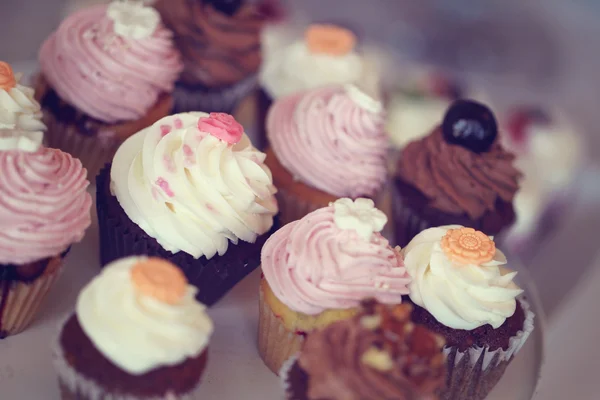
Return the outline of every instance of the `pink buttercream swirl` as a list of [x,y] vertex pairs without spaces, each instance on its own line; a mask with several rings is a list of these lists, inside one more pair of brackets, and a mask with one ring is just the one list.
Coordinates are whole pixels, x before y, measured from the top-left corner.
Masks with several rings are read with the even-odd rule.
[[345,309],[359,306],[361,299],[374,298],[383,303],[396,304],[401,302],[401,295],[407,294],[410,280],[398,250],[391,247],[386,239],[380,233],[374,233],[369,240],[362,238],[353,230],[343,230],[337,227],[334,221],[334,208],[330,206],[310,213],[302,219],[286,225],[269,238],[262,250],[262,269],[265,278],[276,297],[291,309],[303,313],[313,315],[328,309]]
[[0,218],[0,264],[23,264],[58,255],[64,251],[72,244],[81,240],[91,222],[90,209],[92,202],[91,196],[86,190],[90,182],[86,179],[87,173],[80,161],[59,150],[41,147],[37,152],[7,151],[0,151]]
[[383,185],[386,175],[386,156],[388,145],[388,139],[384,129],[384,112],[374,112],[358,104],[342,86],[329,86],[282,98],[276,101],[269,112],[267,123],[267,134],[272,147],[280,162],[289,172],[308,185],[339,197],[350,197],[373,196]]
[[172,91],[175,81],[183,68],[179,53],[173,44],[171,31],[160,25],[151,36],[140,39],[133,39],[117,35],[113,28],[113,21],[106,15],[107,5],[99,5],[76,12],[63,21],[59,28],[43,44],[40,53],[40,62],[42,71],[45,77],[61,98],[88,115],[106,123],[135,120],[141,118],[157,101],[161,93]]

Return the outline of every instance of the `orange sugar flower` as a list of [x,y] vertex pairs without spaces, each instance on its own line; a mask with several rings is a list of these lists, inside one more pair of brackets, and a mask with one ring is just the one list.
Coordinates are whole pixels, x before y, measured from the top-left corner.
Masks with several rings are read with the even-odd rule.
[[482,232],[472,228],[462,227],[462,228],[449,230],[441,240],[441,246],[446,255],[450,260],[459,264],[470,265],[480,265],[492,260],[496,251],[495,242]]
[[310,52],[315,53],[328,54],[334,56],[342,56],[352,51],[356,42],[356,36],[349,30],[333,25],[312,25],[305,31],[305,39]]
[[157,258],[148,258],[134,265],[131,271],[131,278],[136,289],[141,293],[168,304],[177,304],[182,300],[185,294],[187,285],[187,281],[184,274],[174,265],[164,260]]
[[7,62],[0,61],[0,89],[9,90],[15,87],[17,82],[12,68]]

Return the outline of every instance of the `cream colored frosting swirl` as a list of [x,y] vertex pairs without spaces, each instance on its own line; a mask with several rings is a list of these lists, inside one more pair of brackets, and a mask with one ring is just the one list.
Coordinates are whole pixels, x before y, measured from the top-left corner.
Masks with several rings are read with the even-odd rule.
[[130,257],[112,262],[82,290],[76,303],[76,314],[83,330],[102,354],[123,370],[134,375],[141,375],[158,367],[177,365],[187,358],[199,355],[206,347],[213,330],[213,323],[206,313],[206,307],[195,300],[196,288],[187,284],[183,298],[176,304],[168,304],[153,297],[142,294],[136,288],[131,277],[131,270],[145,257]]
[[487,262],[479,264],[460,264],[450,259],[442,248],[442,239],[449,230],[461,228],[458,224],[427,229],[420,233],[402,250],[406,268],[413,280],[409,287],[411,300],[428,311],[441,323],[451,328],[471,330],[489,323],[494,329],[500,327],[506,319],[514,314],[516,307],[516,297],[523,292],[513,281],[517,273],[502,266],[507,262],[503,253],[496,249],[492,259]]
[[338,84],[358,84],[365,75],[365,61],[355,50],[343,55],[333,55],[322,53],[312,53],[303,37],[290,43],[283,40],[276,41],[269,38],[269,36],[279,36],[283,33],[276,27],[266,29],[263,35],[263,64],[259,75],[262,86],[271,97],[275,99],[298,92],[327,85]]
[[254,148],[245,133],[237,144],[230,144],[198,129],[199,119],[208,117],[207,113],[195,112],[166,117],[129,138],[118,150],[114,158],[111,173],[112,190],[129,218],[167,250],[176,253],[182,250],[195,258],[203,256],[210,259],[216,254],[224,255],[230,241],[235,244],[240,240],[251,242],[271,228],[274,215],[278,212],[271,172],[264,164],[265,155]]
[[0,129],[17,129],[23,131],[45,131],[46,127],[41,120],[42,116],[41,108],[39,104],[34,98],[34,89],[18,84],[9,90],[0,89]]

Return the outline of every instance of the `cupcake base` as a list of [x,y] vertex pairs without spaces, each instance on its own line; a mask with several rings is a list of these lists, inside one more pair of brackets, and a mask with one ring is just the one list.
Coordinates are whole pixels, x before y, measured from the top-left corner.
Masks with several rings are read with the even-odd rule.
[[60,149],[81,160],[90,177],[94,178],[105,163],[111,161],[119,145],[128,137],[168,115],[172,105],[172,96],[163,94],[145,116],[135,121],[123,122],[108,124],[86,115],[61,99],[56,92],[45,79],[43,75],[39,75],[36,86],[36,98],[40,102],[44,115],[43,119],[48,128],[45,134],[45,143],[48,147]]
[[255,88],[257,81],[256,76],[252,76],[235,84],[225,87],[209,87],[199,84],[187,84],[182,82],[178,82],[173,93],[174,101],[172,113],[178,113],[196,111],[209,112],[221,112],[233,114],[239,103]]
[[200,383],[200,379],[207,362],[207,350],[193,358],[189,358],[177,365],[160,367],[138,376],[131,375],[117,367],[100,353],[83,331],[76,316],[72,315],[64,325],[53,355],[55,368],[58,374],[59,384],[63,400],[96,400],[101,399],[124,400],[147,400],[170,399],[174,400],[193,399],[192,394]]
[[270,234],[276,230],[277,223],[272,227],[271,231],[258,237],[255,243],[250,243],[239,240],[238,244],[229,243],[228,251],[222,256],[217,255],[209,259],[202,257],[196,259],[184,252],[172,253],[166,250],[154,239],[146,234],[140,227],[130,220],[120,205],[116,197],[111,194],[110,185],[110,163],[101,171],[96,180],[97,190],[97,197],[96,202],[99,225],[100,247],[100,261],[102,266],[120,258],[135,255],[157,256],[171,262],[179,267],[184,273],[190,283],[199,289],[196,298],[201,302],[209,306],[215,303],[247,275],[259,266],[261,249]]
[[392,185],[393,195],[392,205],[394,220],[394,229],[396,244],[402,247],[406,246],[412,238],[422,231],[432,227],[456,224],[482,231],[487,235],[496,236],[512,225],[515,220],[513,204],[497,199],[494,212],[487,211],[479,220],[474,220],[465,214],[451,214],[442,212],[429,206],[429,199],[413,186],[399,179],[395,179]]
[[0,339],[22,332],[29,326],[37,314],[48,293],[60,275],[62,268],[62,261],[67,252],[61,255],[31,263],[22,265],[0,265],[0,270],[2,274],[0,281]]
[[423,325],[446,340],[444,351],[447,357],[447,376],[446,389],[440,394],[440,400],[483,400],[500,380],[509,364],[528,338],[534,328],[534,315],[525,299],[519,297],[515,313],[500,327],[494,330],[489,324],[470,331],[451,329],[438,322],[434,317],[421,307],[414,305],[412,316],[413,322]]

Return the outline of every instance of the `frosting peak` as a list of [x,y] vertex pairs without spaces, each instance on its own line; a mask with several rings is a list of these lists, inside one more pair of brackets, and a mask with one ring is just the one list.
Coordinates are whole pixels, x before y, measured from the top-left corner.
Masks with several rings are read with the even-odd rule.
[[[141,257],[129,257],[114,262],[106,266],[80,293],[76,305],[76,314],[82,329],[102,354],[120,368],[133,375],[141,375],[158,367],[176,365],[191,357],[196,357],[206,348],[213,329],[212,320],[207,316],[205,306],[195,300],[196,289],[185,281],[177,280],[178,301],[174,303],[166,302],[157,297],[157,292],[140,291],[140,279],[144,280],[144,285],[156,289],[160,287],[155,280],[173,276],[175,267],[163,261]],[[174,289],[169,283],[169,290],[162,288],[163,294]]]
[[401,302],[401,295],[408,293],[407,286],[410,280],[403,265],[399,250],[392,248],[387,240],[379,233],[375,232],[367,238],[360,235],[354,230],[340,229],[335,222],[335,207],[331,206],[313,212],[298,221],[287,224],[270,237],[263,247],[261,260],[264,277],[277,298],[294,311],[314,315],[328,309],[346,309],[358,306],[361,300],[367,297],[373,297],[384,303],[395,304]]
[[75,12],[63,21],[59,27],[42,45],[39,56],[41,68],[45,78],[62,99],[86,114],[102,122],[110,123],[140,119],[157,101],[160,95],[171,91],[182,69],[179,52],[175,49],[171,32],[155,20],[157,14],[153,9],[139,5],[119,2],[108,5],[98,5]]
[[19,84],[20,76],[15,76],[10,65],[4,62],[0,62],[0,129],[12,129],[32,132],[45,131],[47,127],[41,122],[42,116],[41,107],[34,98],[34,90]]
[[26,152],[37,152],[43,142],[43,132],[39,131],[32,132],[9,129],[0,129],[0,151],[15,150]]
[[217,254],[222,255],[226,252],[230,242],[237,244],[238,240],[254,242],[258,236],[270,230],[278,209],[274,194],[277,190],[273,187],[271,172],[264,164],[265,154],[254,149],[245,133],[238,139],[240,126],[233,118],[225,114],[216,116],[198,112],[178,114],[161,119],[151,126],[137,133],[124,142],[115,155],[111,171],[111,180],[114,193],[129,218],[150,236],[156,239],[163,248],[174,253],[183,251],[196,258],[204,256],[209,259]]
[[375,112],[357,104],[351,97],[343,86],[329,86],[278,99],[274,104],[267,118],[267,132],[272,148],[281,164],[296,177],[310,186],[339,197],[347,197],[374,196],[383,184],[386,176],[386,159],[388,144],[387,136],[384,130],[384,115],[382,111]]
[[407,270],[413,280],[410,285],[410,298],[416,304],[424,308],[441,323],[451,328],[471,330],[489,323],[494,328],[500,327],[506,319],[514,314],[516,307],[516,297],[523,291],[512,281],[517,274],[502,266],[507,262],[503,253],[495,247],[492,239],[477,231],[457,225],[452,225],[427,229],[415,236],[407,246],[402,250]]

